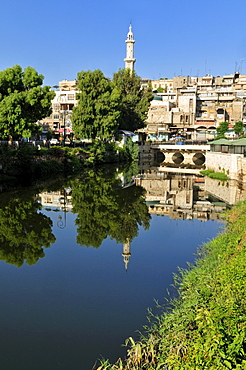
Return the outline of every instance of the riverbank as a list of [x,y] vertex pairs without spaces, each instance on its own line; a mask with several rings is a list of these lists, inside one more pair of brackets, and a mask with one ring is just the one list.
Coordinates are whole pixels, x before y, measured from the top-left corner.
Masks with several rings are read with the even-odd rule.
[[138,156],[138,146],[132,142],[128,142],[122,147],[116,145],[116,143],[107,143],[96,139],[89,147],[85,149],[79,147],[75,148],[54,146],[49,148],[38,147],[31,147],[25,144],[17,148],[6,145],[0,147],[0,185],[7,188],[22,185],[31,185],[34,181],[60,175],[66,176],[78,173],[86,168],[104,164],[119,163],[125,163],[133,161]]
[[120,359],[113,365],[104,360],[96,370],[115,370],[166,369],[170,370],[191,369],[246,369],[246,275],[245,271],[246,259],[246,201],[238,203],[226,216],[227,226],[223,232],[201,248],[198,252],[199,257],[195,265],[181,271],[174,279],[178,292],[178,298],[168,302],[161,315],[157,317],[152,317],[150,326],[136,343],[131,337],[125,343],[129,346],[127,358],[125,362]]

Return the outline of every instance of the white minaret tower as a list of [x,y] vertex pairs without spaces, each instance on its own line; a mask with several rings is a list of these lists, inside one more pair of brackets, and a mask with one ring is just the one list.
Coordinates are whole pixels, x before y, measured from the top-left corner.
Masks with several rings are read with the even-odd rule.
[[125,266],[126,271],[127,271],[129,262],[130,260],[131,253],[130,252],[130,241],[131,240],[127,239],[126,243],[123,244],[123,254],[122,252],[123,259]]
[[132,32],[132,27],[130,24],[128,35],[127,33],[126,46],[126,58],[124,59],[125,63],[125,67],[126,69],[129,68],[132,72],[134,69],[134,64],[136,60],[134,57],[134,42],[135,44],[134,36]]

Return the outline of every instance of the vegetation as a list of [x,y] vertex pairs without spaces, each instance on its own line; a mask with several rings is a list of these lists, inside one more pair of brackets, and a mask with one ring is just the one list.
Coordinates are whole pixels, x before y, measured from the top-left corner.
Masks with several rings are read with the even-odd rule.
[[83,177],[82,181],[71,181],[73,210],[77,215],[76,221],[77,229],[77,243],[83,246],[98,248],[102,244],[103,240],[109,236],[114,239],[119,243],[131,242],[138,234],[138,230],[141,225],[146,229],[149,227],[150,217],[143,195],[144,190],[140,187],[133,186],[122,189],[121,177],[130,182],[135,171],[135,176],[138,170],[133,163],[132,165],[125,171],[121,172],[119,177],[119,172],[109,173],[103,169],[89,170]]
[[221,122],[217,128],[216,129],[217,133],[217,137],[216,137],[217,139],[224,138],[225,138],[225,134],[228,130],[229,126],[229,123],[227,122]]
[[0,162],[2,166],[0,174],[0,184],[7,188],[19,185],[30,185],[35,179],[45,178],[59,174],[66,176],[82,170],[83,168],[90,167],[100,164],[110,163],[131,162],[135,160],[138,156],[139,149],[137,144],[128,139],[126,145],[120,147],[114,142],[109,143],[99,140],[95,140],[87,149],[79,148],[61,147],[41,148],[28,146],[25,144],[21,145],[20,148],[14,148],[8,145],[0,147]]
[[19,185],[30,185],[35,179],[45,178],[59,174],[68,175],[82,168],[83,162],[79,155],[83,150],[79,148],[63,148],[59,147],[45,148],[31,147],[24,144],[19,148],[13,148],[10,146],[0,147],[0,162],[2,166],[0,177],[0,184],[7,188]]
[[117,129],[123,129],[133,131],[144,126],[147,112],[152,95],[151,89],[145,90],[141,89],[140,81],[140,77],[128,69],[120,69],[114,76],[112,81],[105,77],[103,73],[99,70],[91,71],[82,71],[78,73],[78,87],[80,91],[78,95],[78,106],[73,108],[73,112],[72,119],[75,136],[94,140],[98,138],[105,140],[111,139],[114,135]]
[[93,142],[85,152],[86,156],[84,160],[84,165],[89,166],[96,165],[104,163],[127,162],[131,162],[138,158],[139,148],[137,144],[132,142],[133,141],[129,138],[124,146],[122,147],[118,145],[114,142],[104,142],[100,140],[94,140]]
[[244,125],[242,121],[237,121],[234,126],[233,129],[236,135],[239,136],[243,134],[244,130]]
[[111,139],[115,131],[118,127],[118,121],[120,114],[118,107],[120,98],[118,89],[116,89],[108,78],[107,79],[99,69],[94,71],[83,71],[79,72],[77,77],[78,81],[78,88],[81,92],[77,94],[78,104],[73,110],[72,120],[74,133],[76,137],[96,140],[96,138],[105,139]]
[[120,110],[119,124],[118,128],[123,130],[127,130],[134,131],[140,128],[145,126],[145,122],[150,101],[153,97],[152,90],[150,87],[146,90],[140,88],[141,77],[137,76],[135,72],[128,69],[120,69],[113,77],[113,83],[119,92],[120,96],[119,112]]
[[210,177],[210,178],[219,180],[224,181],[228,180],[228,176],[223,172],[214,172],[214,170],[208,169],[204,170],[200,171],[200,172],[202,175]]
[[35,69],[31,67],[26,67],[23,72],[22,69],[19,64],[0,72],[0,138],[6,138],[16,136],[21,136],[28,137],[37,130],[38,126],[33,124],[41,119],[50,115],[51,111],[51,101],[55,95],[54,91],[51,91],[49,86],[42,87],[44,76],[37,73]]
[[[143,226],[146,230],[149,226],[150,216],[143,196],[144,190],[140,187],[132,186],[132,178],[140,171],[134,162],[126,167],[112,173],[112,168],[108,172],[106,166],[96,170],[89,169],[79,178],[70,178],[66,180],[66,187],[71,188],[73,211],[76,215],[77,237],[77,242],[82,246],[98,248],[108,236],[120,243],[131,242],[138,234],[139,227]],[[25,191],[6,192],[0,196],[0,259],[19,267],[25,263],[32,265],[45,255],[43,250],[55,242],[55,237],[52,233],[52,220],[40,212],[42,207],[35,195],[43,192],[43,187]],[[49,190],[58,191],[62,194],[61,188],[65,189],[64,185],[59,182],[48,186]]]
[[131,337],[125,342],[129,347],[126,361],[119,360],[113,365],[103,360],[97,370],[141,370],[166,369],[170,370],[209,369],[213,370],[226,369],[246,369],[246,276],[245,272],[246,254],[246,200],[235,206],[227,215],[227,228],[214,239],[202,247],[198,252],[199,258],[194,266],[190,266],[186,269],[180,271],[174,278],[179,297],[168,302],[161,315],[152,318],[150,327],[146,329],[145,335],[141,335],[140,340],[136,343]]
[[46,216],[41,213],[40,214],[41,204],[36,201],[32,195],[28,197],[23,193],[15,194],[8,193],[1,196],[0,199],[0,259],[19,267],[25,262],[29,265],[35,264],[39,258],[43,258],[45,256],[43,248],[47,248],[55,242],[55,237],[52,233],[52,221]]

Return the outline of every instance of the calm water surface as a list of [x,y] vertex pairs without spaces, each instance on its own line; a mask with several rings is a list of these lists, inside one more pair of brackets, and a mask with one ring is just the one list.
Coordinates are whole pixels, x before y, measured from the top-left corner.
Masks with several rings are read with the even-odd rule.
[[[60,370],[90,370],[98,358],[109,358],[112,362],[126,353],[122,345],[127,337],[132,336],[137,337],[137,332],[146,323],[147,307],[155,307],[155,300],[162,304],[172,281],[173,273],[177,272],[177,266],[186,268],[186,263],[194,261],[197,247],[215,236],[223,226],[222,222],[209,220],[204,222],[199,219],[172,219],[167,215],[150,215],[143,196],[143,189],[135,186],[123,188],[118,176],[91,173],[82,179],[70,181],[60,188],[48,188],[35,191],[27,190],[23,193],[2,194],[0,201],[1,210],[0,243],[0,269],[1,277],[0,290],[1,298],[0,305],[1,325],[0,368],[11,370]],[[122,256],[125,243],[125,256]]]

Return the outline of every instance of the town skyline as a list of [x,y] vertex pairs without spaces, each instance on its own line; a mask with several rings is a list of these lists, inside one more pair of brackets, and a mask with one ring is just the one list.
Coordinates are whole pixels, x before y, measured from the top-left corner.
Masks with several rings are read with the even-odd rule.
[[63,79],[72,80],[76,78],[79,71],[100,69],[107,77],[112,77],[120,68],[124,68],[125,46],[126,34],[131,23],[136,42],[135,47],[136,64],[134,69],[140,77],[149,79],[170,78],[181,75],[186,76],[202,76],[209,74],[214,76],[231,74],[235,72],[246,73],[245,58],[246,38],[243,32],[244,16],[246,5],[243,0],[229,1],[225,3],[220,0],[208,0],[205,4],[190,0],[186,1],[178,0],[175,4],[175,9],[171,3],[163,2],[150,7],[150,3],[145,0],[127,0],[123,3],[116,3],[111,0],[102,3],[96,0],[92,3],[82,3],[77,0],[73,0],[69,5],[63,0],[59,1],[59,7],[56,1],[31,2],[24,0],[20,3],[15,0],[3,3],[1,8],[3,21],[0,28],[1,36],[1,48],[0,71],[19,63],[24,68],[30,65],[45,76],[44,83],[52,86]]

